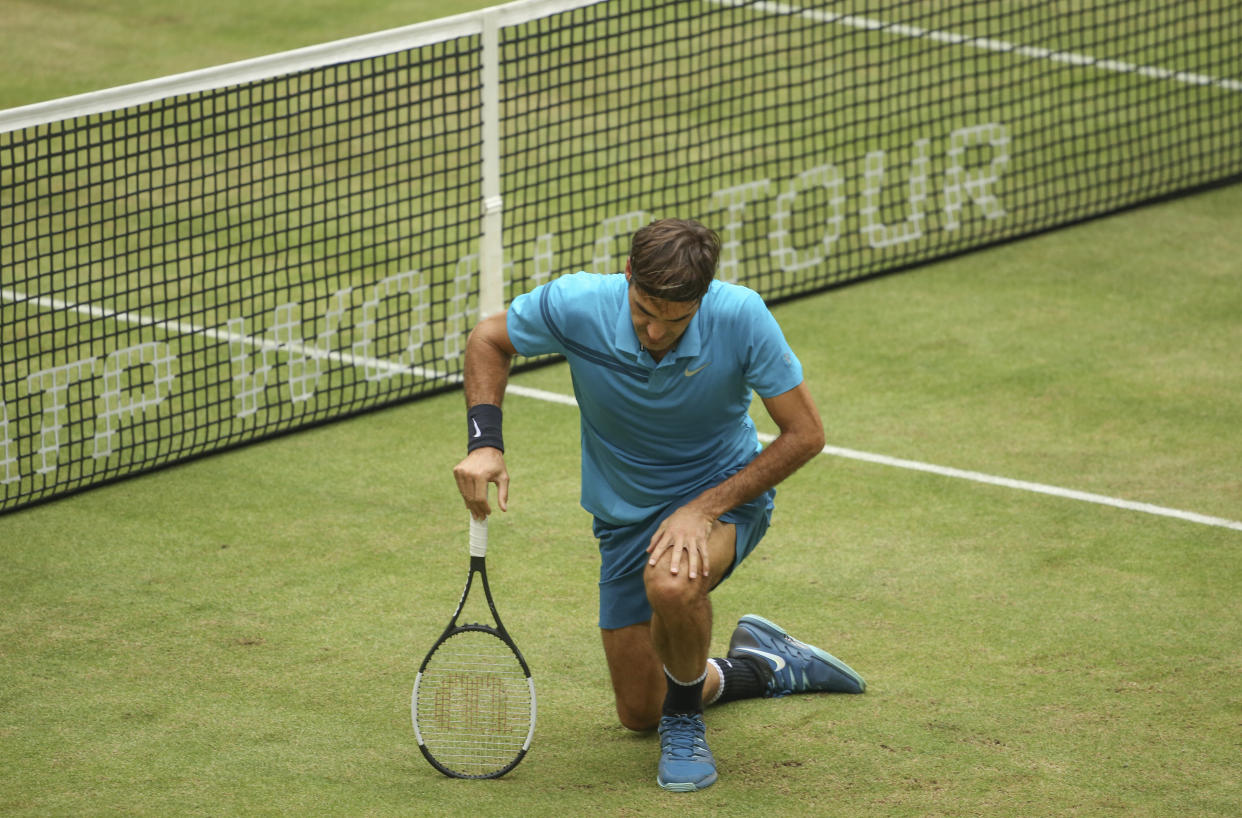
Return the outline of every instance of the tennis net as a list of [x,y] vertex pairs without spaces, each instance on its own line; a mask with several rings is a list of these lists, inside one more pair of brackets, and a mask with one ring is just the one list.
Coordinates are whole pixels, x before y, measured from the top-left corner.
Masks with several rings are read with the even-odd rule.
[[803,295],[1239,177],[1242,164],[1242,3],[1093,2],[1068,13],[1048,4],[965,2],[774,3],[733,0],[524,0],[457,17],[0,113],[0,512],[238,444],[459,386],[465,335],[479,315],[566,271],[618,272],[631,231],[660,215],[693,216],[717,228],[725,242],[720,277],[750,286],[771,302]]

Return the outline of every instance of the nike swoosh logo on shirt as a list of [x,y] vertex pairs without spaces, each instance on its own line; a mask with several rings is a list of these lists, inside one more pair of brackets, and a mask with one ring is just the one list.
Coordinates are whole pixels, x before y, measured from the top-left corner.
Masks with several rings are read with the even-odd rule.
[[785,667],[786,663],[782,657],[765,651],[747,647],[737,647],[735,650],[741,651],[757,655],[768,660],[774,664],[774,671],[780,671]]
[[685,369],[684,374],[685,377],[691,377],[701,371],[707,366],[711,363],[709,362],[697,368],[692,370],[688,367]]
[[471,421],[474,427],[474,431],[473,438],[477,439],[481,437],[481,430],[477,422],[478,421],[471,417]]

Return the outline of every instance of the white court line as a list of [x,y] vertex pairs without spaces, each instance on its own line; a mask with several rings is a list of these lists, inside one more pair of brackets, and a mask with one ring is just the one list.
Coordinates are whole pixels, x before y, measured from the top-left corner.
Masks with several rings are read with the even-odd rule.
[[[1204,525],[1242,531],[1242,522],[1091,493],[937,465],[833,446],[824,446],[822,454],[892,467],[918,471],[980,483],[1053,496],[1177,519]],[[548,391],[517,386],[510,384],[506,393],[577,407],[574,397]],[[758,438],[766,444],[776,439],[772,434],[760,433]]]
[[1229,91],[1242,92],[1242,80],[1228,79],[1152,66],[1143,66],[1123,61],[1104,59],[1081,53],[1020,45],[1006,41],[987,38],[976,38],[956,33],[882,21],[878,19],[811,9],[770,1],[750,2],[746,0],[706,0],[717,5],[749,8],[762,13],[799,16],[814,21],[834,24],[866,30],[884,31],[899,36],[917,39],[926,39],[1001,53],[1012,53],[1022,56],[1076,65],[1091,66],[1101,70],[1119,73],[1132,73],[1158,80],[1170,80],[1190,85],[1215,86]]
[[[1170,517],[1200,524],[1242,531],[1242,522],[1101,495],[1037,483],[990,475],[982,473],[831,446],[825,446],[822,453],[835,456],[906,469],[920,471],[997,486],[1032,492],[1162,516]],[[772,435],[759,435],[767,443],[772,439]]]
[[74,312],[91,318],[112,320],[142,326],[150,326],[172,334],[197,335],[223,342],[236,342],[259,349],[277,351],[283,350],[297,355],[332,361],[355,367],[369,367],[371,371],[382,370],[395,374],[404,374],[428,379],[461,382],[461,376],[422,367],[411,367],[385,360],[332,351],[324,351],[304,343],[294,342],[285,343],[215,328],[204,327],[178,320],[163,320],[133,312],[119,311],[85,303],[77,303],[44,296],[31,296],[7,289],[0,289],[0,300],[16,303],[30,303],[49,310]]
[[[48,309],[73,311],[94,318],[103,318],[158,328],[168,332],[201,335],[215,340],[241,342],[258,348],[291,351],[304,355],[336,361],[350,366],[385,369],[391,372],[461,382],[460,376],[344,353],[322,351],[304,344],[292,343],[286,344],[173,320],[160,320],[134,313],[118,311],[87,304],[79,304],[48,297],[34,297],[0,288],[0,299],[16,302],[29,302]],[[838,447],[824,446],[822,454],[929,473],[981,483],[1054,496],[1178,519],[1199,524],[1242,531],[1242,522],[1043,484],[1024,481]],[[572,396],[509,383],[507,393],[577,408],[577,402]],[[758,437],[765,443],[770,443],[775,436],[762,433]]]

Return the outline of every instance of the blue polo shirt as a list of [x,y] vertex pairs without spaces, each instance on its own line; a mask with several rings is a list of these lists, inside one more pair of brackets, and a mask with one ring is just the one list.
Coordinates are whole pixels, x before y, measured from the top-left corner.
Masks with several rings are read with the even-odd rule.
[[676,498],[692,496],[720,482],[752,460],[761,448],[749,412],[752,390],[765,399],[781,394],[802,383],[802,367],[759,294],[744,287],[714,280],[678,344],[658,363],[640,345],[631,320],[625,275],[580,273],[560,277],[514,299],[507,312],[507,333],[518,352],[526,356],[560,353],[568,360],[581,416],[581,506],[609,524],[626,525],[645,520]]

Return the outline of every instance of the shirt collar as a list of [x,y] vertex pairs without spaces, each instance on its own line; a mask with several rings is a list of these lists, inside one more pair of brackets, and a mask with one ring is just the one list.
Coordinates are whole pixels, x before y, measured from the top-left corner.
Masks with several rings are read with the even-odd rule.
[[[628,283],[622,289],[621,303],[615,326],[614,346],[619,351],[639,362],[649,362],[653,360],[639,344],[632,321],[629,304]],[[702,337],[700,331],[703,308],[711,294],[710,290],[704,295],[696,312],[677,344],[657,365],[670,361],[695,358],[699,356],[702,348]]]

